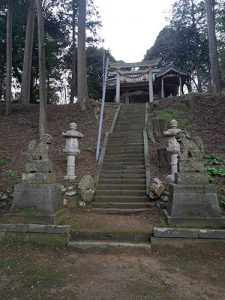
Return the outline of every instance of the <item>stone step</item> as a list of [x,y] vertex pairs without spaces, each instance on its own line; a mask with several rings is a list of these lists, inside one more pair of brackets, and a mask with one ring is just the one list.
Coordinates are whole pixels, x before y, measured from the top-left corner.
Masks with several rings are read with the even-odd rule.
[[132,120],[127,120],[127,122],[123,121],[120,121],[116,123],[115,128],[117,127],[121,127],[123,126],[124,128],[128,127],[128,128],[132,127],[137,128],[142,127],[146,124],[143,122],[139,122],[137,123],[135,119],[135,123],[132,124]]
[[145,190],[146,187],[145,184],[121,184],[123,183],[117,184],[113,183],[107,184],[100,183],[99,185],[98,183],[98,190],[143,190],[141,191]]
[[99,180],[104,179],[112,179],[129,180],[133,180],[137,179],[141,180],[146,179],[146,174],[144,170],[143,172],[133,173],[117,173],[119,172],[111,173],[103,172],[100,177]]
[[102,172],[105,173],[109,172],[114,173],[129,173],[131,174],[139,172],[140,173],[145,173],[145,166],[143,165],[124,165],[126,164],[121,165],[111,164],[106,164],[108,165],[103,164],[102,168]]
[[119,162],[103,162],[102,168],[104,169],[108,169],[108,168],[113,169],[124,170],[131,169],[135,168],[133,169],[145,169],[145,166],[143,162],[137,164],[131,163]]
[[103,177],[99,179],[99,184],[122,184],[129,185],[127,184],[136,185],[134,184],[139,185],[140,183],[140,185],[144,184],[145,186],[146,182],[145,178],[141,179],[136,179],[138,178],[133,179],[117,178],[105,178]]
[[[132,193],[129,194],[131,195],[125,195],[127,194],[122,195],[118,193],[120,195],[114,195],[110,194],[111,192],[110,190],[108,194],[109,195],[97,195],[96,193],[95,200],[93,203],[94,207],[97,202],[103,202],[122,203],[142,203],[146,201],[147,204],[147,201],[146,192],[141,192],[141,195],[132,195]],[[119,192],[121,192],[120,190]]]
[[140,208],[98,208],[92,207],[91,206],[90,211],[95,213],[98,214],[116,215],[137,215],[150,212],[148,207]]
[[117,158],[113,159],[104,159],[103,166],[113,165],[114,166],[122,166],[122,165],[126,166],[130,165],[134,165],[134,167],[137,165],[144,165],[144,158],[140,159],[120,159]]
[[141,145],[143,148],[144,144],[143,146],[143,142],[142,140],[138,141],[137,142],[136,140],[131,142],[129,141],[130,142],[124,141],[110,141],[107,146],[108,147],[110,148],[115,147],[121,148],[134,147]]
[[[101,200],[98,198],[99,196],[106,197],[110,196],[111,197],[117,196],[119,197],[124,196],[128,198],[127,200],[129,201],[131,197],[145,197],[146,195],[146,189],[139,190],[141,189],[135,190],[127,190],[119,189],[109,190],[97,189],[96,194],[96,199],[97,199]],[[132,200],[134,200],[133,198]]]
[[140,132],[143,128],[144,130],[144,125],[136,126],[129,125],[129,126],[120,125],[116,125],[114,128],[115,131],[121,131],[119,130],[123,129],[123,131],[127,131],[127,132],[136,130],[140,130]]
[[71,250],[73,250],[81,252],[90,253],[102,251],[112,253],[126,253],[144,255],[149,255],[151,252],[151,244],[149,243],[135,243],[121,242],[99,241],[73,241],[68,243],[68,245]]
[[111,151],[116,150],[121,152],[122,151],[126,151],[124,152],[129,151],[127,152],[134,151],[139,151],[144,150],[144,145],[142,144],[134,144],[132,145],[109,145],[106,149],[106,151]]
[[122,131],[117,131],[116,133],[115,131],[109,136],[112,137],[110,136],[115,137],[128,137],[132,138],[139,137],[143,135],[143,130],[136,130],[130,131],[126,131],[120,130]]
[[70,234],[71,238],[70,239],[71,243],[73,241],[83,241],[87,240],[96,241],[127,242],[136,242],[134,243],[141,242],[149,242],[152,234],[149,229],[149,232],[141,231],[136,232],[134,231],[131,232],[127,231],[103,231],[105,230],[97,231],[74,231],[72,230]]
[[146,174],[145,170],[134,170],[130,169],[132,170],[103,170],[101,174],[100,178],[108,178],[106,179],[113,178],[121,178],[132,179],[139,178],[141,179],[146,178]]
[[110,139],[107,145],[109,146],[110,145],[122,145],[120,146],[129,145],[138,144],[142,144],[144,143],[142,138],[129,139],[131,140],[120,138],[122,139]]
[[138,131],[143,131],[144,127],[145,126],[137,127],[138,128],[131,127],[127,127],[127,128],[123,126],[119,127],[115,127],[114,129],[114,132],[121,132],[123,129],[123,132],[127,132],[127,133],[135,131],[137,132]]
[[144,155],[142,154],[136,153],[138,154],[127,154],[123,153],[121,154],[106,154],[104,158],[104,160],[119,160],[117,159],[124,160],[128,160],[126,159],[134,160],[138,160],[143,159]]
[[114,137],[110,137],[109,140],[110,144],[112,142],[122,142],[133,143],[142,141],[143,143],[143,137],[142,135],[138,135],[134,137],[133,136],[131,137],[122,136],[121,138],[120,136]]
[[128,155],[132,154],[134,155],[138,154],[136,155],[143,154],[144,156],[144,149],[141,150],[137,149],[139,150],[133,149],[129,149],[125,151],[125,149],[117,149],[113,148],[111,149],[106,149],[106,155]]
[[111,202],[105,201],[107,202],[95,202],[92,207],[97,208],[108,208],[125,209],[141,209],[145,208],[145,210],[148,206],[147,202],[115,202]]

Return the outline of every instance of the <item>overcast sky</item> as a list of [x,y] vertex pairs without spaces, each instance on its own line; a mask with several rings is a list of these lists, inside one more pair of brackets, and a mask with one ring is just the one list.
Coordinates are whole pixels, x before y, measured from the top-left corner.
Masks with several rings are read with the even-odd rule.
[[169,16],[169,12],[175,0],[94,0],[97,6],[101,16],[103,27],[100,32],[101,36],[105,40],[104,47],[110,49],[112,54],[116,60],[123,60],[126,62],[137,62],[142,61],[147,50],[153,45],[156,38],[161,29],[167,24],[165,18]]

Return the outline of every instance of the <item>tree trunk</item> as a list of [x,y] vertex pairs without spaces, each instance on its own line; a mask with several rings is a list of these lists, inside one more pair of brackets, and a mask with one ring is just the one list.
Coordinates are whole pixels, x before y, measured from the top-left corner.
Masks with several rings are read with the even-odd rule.
[[72,48],[73,46],[72,53],[72,72],[71,87],[70,104],[73,104],[74,102],[74,98],[77,94],[77,60],[76,41],[76,33],[75,29],[76,23],[76,11],[75,2],[76,1],[72,0],[73,15],[72,26],[73,26],[72,31]]
[[8,116],[10,112],[11,108],[12,92],[12,0],[8,0],[7,9],[7,31],[6,36],[7,40],[6,60],[6,104],[5,115]]
[[30,103],[30,95],[31,75],[32,62],[33,38],[34,25],[35,11],[35,0],[30,0],[29,2],[28,13],[26,29],[26,34],[25,47],[24,54],[23,69],[22,78],[21,95],[21,99],[22,103],[26,105]]
[[206,11],[207,15],[208,34],[209,52],[211,68],[211,76],[212,84],[213,94],[221,94],[222,92],[222,84],[221,73],[220,73],[218,56],[217,47],[217,43],[215,31],[215,17],[214,4],[214,0],[205,0]]
[[81,101],[88,98],[87,78],[86,69],[86,52],[85,47],[86,35],[85,31],[86,27],[86,0],[79,0],[79,5],[78,26],[78,67],[78,101]]
[[39,135],[41,138],[43,134],[47,133],[47,98],[46,81],[45,60],[45,54],[44,33],[44,24],[43,15],[42,4],[42,0],[37,0],[37,8],[38,30],[38,34],[39,56],[39,98],[40,103],[39,116]]

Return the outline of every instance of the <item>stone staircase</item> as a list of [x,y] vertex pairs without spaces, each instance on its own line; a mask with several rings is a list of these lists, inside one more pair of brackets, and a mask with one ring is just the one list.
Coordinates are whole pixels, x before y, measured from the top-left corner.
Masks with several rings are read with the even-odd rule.
[[146,193],[146,177],[144,147],[143,132],[145,125],[145,104],[122,104],[113,132],[109,134],[108,141],[105,151],[104,160],[100,163],[101,167],[96,193],[95,200],[87,209],[78,211],[75,217],[69,245],[74,250],[84,252],[104,253],[104,251],[113,253],[140,254],[145,254],[149,255],[151,248],[150,240],[153,229],[152,225],[148,218],[150,209],[148,205]]
[[145,104],[130,104],[128,105],[122,104],[113,132],[109,136],[108,142],[96,192],[96,196],[92,206],[92,210],[99,211],[105,213],[131,213],[147,209],[146,192],[146,178],[144,153],[143,130],[145,126]]

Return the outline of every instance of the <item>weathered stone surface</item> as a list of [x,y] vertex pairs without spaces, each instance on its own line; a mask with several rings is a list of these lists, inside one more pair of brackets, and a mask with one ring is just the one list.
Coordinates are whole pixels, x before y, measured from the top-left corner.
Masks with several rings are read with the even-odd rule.
[[183,238],[204,239],[224,239],[225,241],[225,230],[219,229],[201,229],[195,228],[197,229],[189,228],[180,228],[154,227],[154,237],[163,238]]
[[218,202],[216,191],[216,186],[212,185],[170,185],[170,196],[168,206],[168,212],[171,217],[221,217],[221,213]]
[[38,233],[44,233],[46,230],[46,225],[33,224],[29,224],[29,232]]
[[27,224],[16,224],[15,227],[14,232],[23,232],[24,233],[29,232],[29,225]]
[[26,164],[26,173],[35,173],[33,172],[42,173],[52,173],[53,171],[53,166],[52,162],[48,161],[36,161],[34,162],[30,162]]
[[82,199],[85,203],[89,203],[93,200],[94,194],[94,182],[93,178],[89,175],[86,175],[85,177],[84,175],[79,183],[78,188],[78,192]]
[[154,178],[150,187],[150,191],[151,193],[149,194],[153,194],[152,193],[158,197],[156,198],[160,198],[161,194],[162,195],[165,190],[165,188],[161,180],[157,178]]
[[52,184],[56,182],[56,178],[54,173],[41,173],[35,172],[37,173],[23,173],[22,176],[22,180],[24,183],[35,184]]
[[0,232],[6,232],[15,231],[15,226],[17,225],[13,224],[0,224]]
[[0,232],[0,241],[2,241],[4,239],[5,235],[5,233],[4,232]]
[[176,228],[162,228],[154,227],[154,237],[165,238],[198,238],[199,232],[199,230],[198,229],[194,229]]
[[48,225],[45,227],[46,233],[56,234],[67,233],[71,232],[70,231],[70,226],[65,225],[63,226],[54,226]]
[[43,134],[39,141],[35,140],[31,140],[28,146],[28,158],[30,162],[39,161],[49,161],[48,153],[49,147],[48,145],[52,143],[52,136],[48,134]]
[[65,192],[65,196],[71,197],[76,195],[76,191],[74,190],[70,190]]
[[200,229],[199,232],[199,238],[208,239],[224,239],[225,241],[225,230],[212,230],[204,229]]
[[170,195],[166,215],[169,226],[191,226],[191,225],[223,227],[225,226],[224,221],[222,217],[217,197],[216,186],[208,184],[206,185],[191,185],[172,184],[170,187]]
[[12,208],[32,208],[40,211],[49,212],[55,212],[63,207],[63,202],[61,190],[60,185],[52,184],[54,185],[39,185],[23,184],[19,184],[15,186],[13,203],[12,204]]
[[188,185],[207,185],[208,183],[208,178],[207,174],[196,172],[190,172],[182,173],[180,172],[176,174],[176,178],[175,181],[177,184]]
[[224,247],[225,245],[225,240],[211,239],[198,239],[178,238],[162,238],[152,237],[151,240],[152,251],[168,251],[168,248],[178,248],[176,249],[189,248],[204,251],[205,249],[206,253],[208,251],[207,247],[209,246],[210,248],[215,247]]
[[204,172],[204,161],[197,161],[193,159],[189,159],[185,160],[180,160],[179,163],[179,172]]

